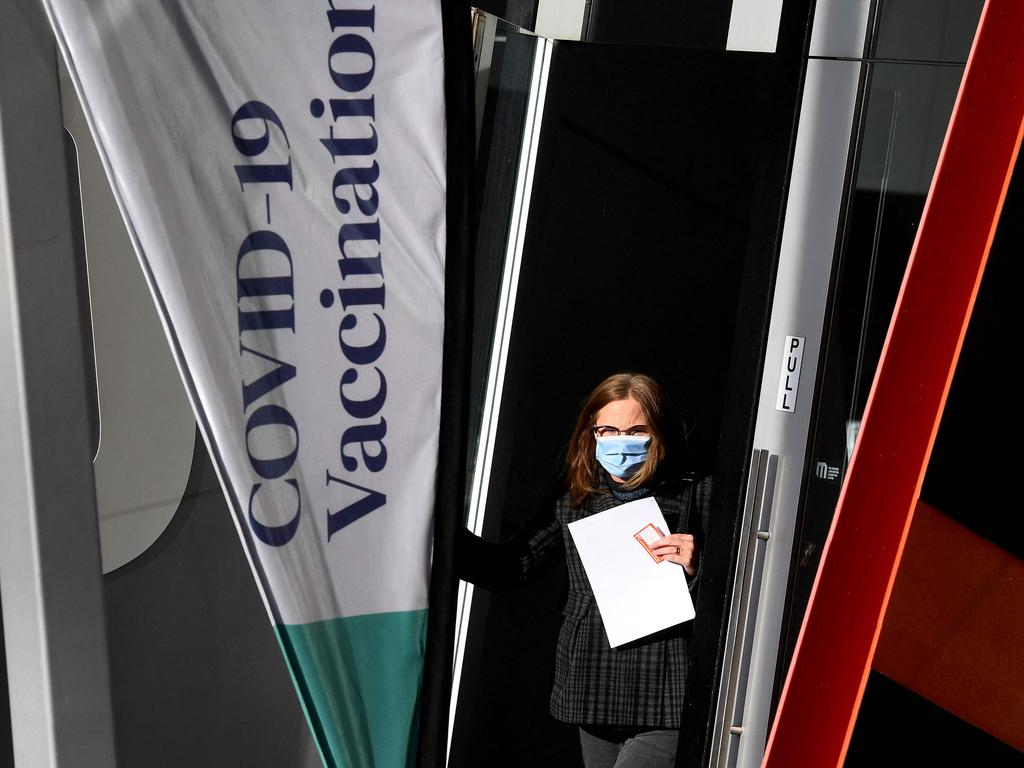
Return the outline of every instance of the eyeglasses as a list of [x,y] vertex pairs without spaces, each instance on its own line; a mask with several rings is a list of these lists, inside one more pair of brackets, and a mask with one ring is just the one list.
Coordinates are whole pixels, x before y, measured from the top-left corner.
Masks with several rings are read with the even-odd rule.
[[651,435],[648,425],[635,425],[625,429],[620,429],[614,426],[602,425],[596,425],[591,429],[597,437],[630,436],[646,437]]

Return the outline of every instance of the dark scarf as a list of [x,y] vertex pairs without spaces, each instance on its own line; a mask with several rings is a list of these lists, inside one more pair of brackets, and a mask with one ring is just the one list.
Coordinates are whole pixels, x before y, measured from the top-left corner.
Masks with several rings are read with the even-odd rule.
[[613,496],[618,502],[623,503],[631,502],[651,494],[651,489],[645,486],[640,487],[632,490],[626,490],[622,489],[620,484],[615,482],[607,471],[602,467],[598,467],[599,471],[602,477],[604,486]]

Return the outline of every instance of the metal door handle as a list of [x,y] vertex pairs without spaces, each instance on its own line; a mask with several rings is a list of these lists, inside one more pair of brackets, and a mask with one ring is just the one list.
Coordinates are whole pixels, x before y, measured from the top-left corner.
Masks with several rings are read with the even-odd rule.
[[771,537],[770,527],[780,457],[762,449],[755,449],[752,459],[744,508],[745,518],[748,523],[743,559],[738,618],[732,646],[731,678],[729,683],[723,723],[724,731],[720,765],[733,766],[738,752],[736,748],[743,731],[743,712],[761,584],[768,542]]

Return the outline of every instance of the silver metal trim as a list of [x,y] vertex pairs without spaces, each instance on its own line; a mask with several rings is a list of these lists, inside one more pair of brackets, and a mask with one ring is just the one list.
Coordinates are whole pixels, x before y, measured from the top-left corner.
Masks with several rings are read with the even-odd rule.
[[743,615],[744,628],[738,667],[738,679],[735,688],[736,692],[731,726],[742,728],[746,701],[746,693],[749,681],[749,673],[760,595],[760,590],[763,577],[767,543],[763,540],[757,538],[754,542],[749,592]]
[[760,513],[758,524],[758,537],[770,538],[770,528],[774,502],[775,488],[779,465],[779,455],[769,455],[764,491],[761,498]]
[[738,745],[738,741],[726,737],[743,735],[743,713],[749,666],[765,559],[770,532],[767,528],[770,521],[779,462],[779,457],[761,449],[756,449],[752,458],[743,518],[742,558],[738,559],[736,583],[741,587],[734,591],[733,614],[735,621],[731,622],[727,640],[729,677],[723,678],[724,696],[720,696],[720,719],[713,743],[713,756],[717,754],[717,766],[734,765],[736,756],[734,747]]
[[[757,448],[752,451],[740,528],[739,543],[736,558],[736,568],[730,613],[730,617],[738,617],[736,621],[730,620],[726,635],[723,662],[724,673],[720,681],[717,710],[711,745],[712,764],[726,766],[731,742],[728,737],[733,719],[743,634],[741,608],[748,603],[750,584],[749,575],[753,545],[751,531],[755,529],[753,523],[757,510],[757,500],[760,496],[767,464],[768,452]],[[732,733],[737,736],[741,731]]]
[[816,0],[812,33],[808,55],[816,57],[838,57],[858,59],[865,57],[872,9],[875,0]]
[[[752,542],[752,566],[750,570],[749,587],[745,592],[747,600],[742,618],[742,630],[743,634],[739,662],[737,666],[738,674],[731,727],[739,727],[742,734],[744,708],[749,669],[756,625],[764,566],[770,532],[766,530],[758,530]],[[769,455],[756,501],[758,512],[759,527],[766,528],[769,519],[774,496],[779,460],[778,455]]]

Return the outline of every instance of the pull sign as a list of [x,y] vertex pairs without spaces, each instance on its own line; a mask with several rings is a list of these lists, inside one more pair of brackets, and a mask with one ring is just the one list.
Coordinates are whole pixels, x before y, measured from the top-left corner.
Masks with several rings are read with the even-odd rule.
[[785,342],[776,407],[778,411],[795,412],[801,365],[805,341],[805,337],[787,336]]

